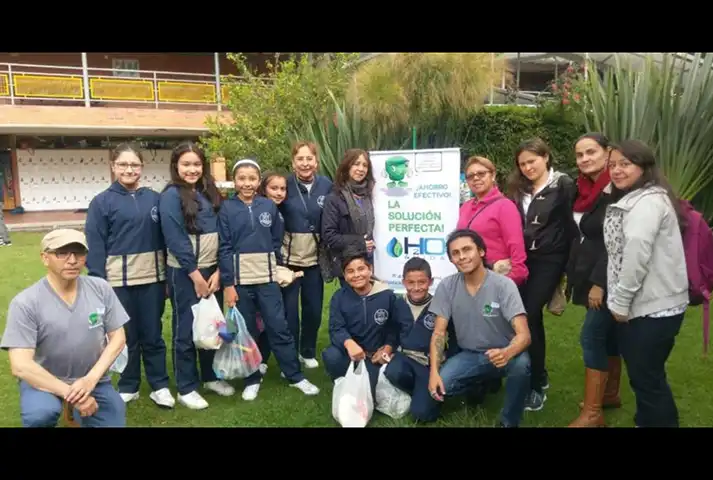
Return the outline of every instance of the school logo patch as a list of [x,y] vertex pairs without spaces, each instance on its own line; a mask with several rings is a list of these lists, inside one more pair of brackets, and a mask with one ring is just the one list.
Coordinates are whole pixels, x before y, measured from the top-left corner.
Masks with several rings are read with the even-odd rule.
[[433,331],[435,326],[435,316],[433,313],[429,313],[427,314],[426,314],[423,320],[424,326],[429,330]]
[[383,325],[388,319],[389,318],[389,314],[387,310],[382,308],[381,308],[376,311],[374,315],[374,319],[375,323],[379,325]]
[[159,221],[158,209],[157,206],[155,206],[151,208],[150,215],[152,220],[156,223],[160,222]]
[[259,221],[261,225],[267,228],[271,227],[272,223],[272,219],[271,214],[267,212],[264,212],[259,215]]
[[319,197],[318,195],[317,202],[318,206],[320,206],[320,208],[323,208],[325,197],[324,195],[320,195]]
[[498,311],[500,307],[498,303],[496,302],[489,302],[491,303],[486,303],[483,307],[483,309],[482,313],[484,317],[494,317],[499,315]]
[[103,307],[95,309],[97,310],[91,313],[88,317],[89,328],[91,329],[99,327],[103,325],[105,310]]
[[282,214],[278,210],[278,217],[281,223],[284,223],[284,218]]

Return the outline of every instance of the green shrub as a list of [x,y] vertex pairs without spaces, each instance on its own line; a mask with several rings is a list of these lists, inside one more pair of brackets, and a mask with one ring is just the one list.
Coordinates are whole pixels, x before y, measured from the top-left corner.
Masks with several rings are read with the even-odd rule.
[[539,136],[552,148],[552,161],[555,168],[576,175],[576,168],[573,151],[574,141],[585,132],[581,124],[574,123],[555,109],[518,106],[490,106],[480,110],[464,127],[468,139],[463,145],[456,145],[461,148],[464,163],[470,155],[480,155],[489,158],[496,166],[501,182],[514,167],[514,154],[519,143],[531,137]]

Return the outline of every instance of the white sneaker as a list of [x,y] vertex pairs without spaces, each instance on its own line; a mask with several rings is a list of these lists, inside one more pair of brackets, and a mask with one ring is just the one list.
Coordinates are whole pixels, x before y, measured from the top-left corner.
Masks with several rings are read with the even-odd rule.
[[256,399],[261,385],[258,383],[256,384],[250,385],[245,388],[242,393],[242,399],[248,401],[252,401]]
[[222,396],[231,396],[235,393],[235,389],[230,385],[227,382],[219,380],[220,381],[206,382],[204,385],[205,388],[210,390]]
[[299,382],[289,386],[295,387],[299,389],[304,393],[311,396],[316,395],[320,392],[319,388],[317,387],[306,379],[304,379]]
[[154,401],[158,406],[168,408],[173,408],[175,405],[175,400],[168,388],[162,388],[162,389],[155,391],[150,394],[150,399]]
[[130,402],[138,399],[140,395],[138,391],[134,393],[120,393],[120,396],[124,402],[124,403],[128,403]]
[[299,358],[300,362],[304,364],[306,368],[311,369],[317,368],[319,365],[318,361],[314,358],[305,358],[300,355]]
[[190,409],[197,410],[205,409],[209,406],[208,402],[196,391],[193,391],[185,395],[179,395],[177,396],[179,403],[180,403]]
[[264,363],[261,363],[259,367],[259,370],[263,376],[265,375],[268,369],[268,365]]

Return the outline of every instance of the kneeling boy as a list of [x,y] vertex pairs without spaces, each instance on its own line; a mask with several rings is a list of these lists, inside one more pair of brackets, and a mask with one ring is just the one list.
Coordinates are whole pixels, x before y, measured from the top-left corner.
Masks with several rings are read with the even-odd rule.
[[344,376],[352,361],[357,362],[366,359],[365,363],[371,384],[372,398],[375,398],[375,391],[379,370],[397,348],[401,332],[411,328],[411,315],[405,302],[383,283],[372,278],[372,268],[365,251],[357,251],[346,255],[342,265],[346,284],[333,294],[330,303],[329,326],[330,345],[321,353],[325,369],[333,381]]
[[404,265],[402,282],[406,290],[406,301],[411,311],[410,326],[401,337],[399,351],[394,354],[384,372],[387,379],[396,387],[412,395],[410,414],[417,420],[427,422],[435,420],[439,413],[438,408],[434,408],[428,389],[429,373],[429,360],[430,344],[436,316],[428,310],[432,299],[429,289],[433,282],[430,264],[425,260],[418,257],[412,257]]

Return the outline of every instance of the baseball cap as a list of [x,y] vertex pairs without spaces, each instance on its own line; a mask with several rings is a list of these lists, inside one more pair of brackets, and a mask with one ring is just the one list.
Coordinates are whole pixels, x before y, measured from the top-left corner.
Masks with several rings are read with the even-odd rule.
[[67,245],[75,243],[81,244],[84,248],[88,249],[86,238],[84,233],[80,231],[72,229],[56,229],[46,234],[42,239],[41,246],[42,251],[56,250]]

